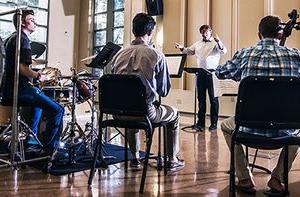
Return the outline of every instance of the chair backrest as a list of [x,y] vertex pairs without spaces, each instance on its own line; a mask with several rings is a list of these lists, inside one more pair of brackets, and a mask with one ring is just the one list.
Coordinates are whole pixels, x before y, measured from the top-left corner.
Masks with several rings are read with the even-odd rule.
[[252,128],[265,129],[296,129],[300,128],[300,79],[295,77],[285,77],[279,76],[275,77],[257,76],[250,76],[252,77],[247,77],[242,80],[239,86],[238,96],[236,108],[236,115],[235,119],[236,125]]
[[133,75],[108,74],[110,75],[105,75],[100,78],[99,85],[99,103],[100,111],[107,114],[117,115],[136,116],[146,116],[147,114],[146,91],[146,89],[141,80],[137,75]]

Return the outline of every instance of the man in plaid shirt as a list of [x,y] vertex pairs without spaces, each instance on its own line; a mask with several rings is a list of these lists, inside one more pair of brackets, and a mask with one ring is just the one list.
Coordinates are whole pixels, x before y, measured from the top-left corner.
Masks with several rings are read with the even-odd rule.
[[[290,76],[299,77],[300,53],[297,49],[291,49],[279,45],[280,32],[280,18],[273,16],[266,16],[260,21],[258,34],[260,41],[254,46],[237,51],[232,59],[219,66],[216,70],[216,76],[220,79],[231,79],[238,81],[248,76]],[[236,174],[239,181],[236,188],[248,193],[255,193],[255,186],[243,149],[241,145],[236,145]],[[284,153],[282,150],[277,164],[272,173],[271,178],[268,183],[268,186],[274,191],[282,192],[284,188],[281,182],[283,182],[283,163]],[[222,130],[227,144],[230,149],[231,135],[235,127],[235,121],[233,116],[221,122],[221,130]],[[277,132],[271,131],[259,131],[247,128],[242,128],[242,132],[248,132],[269,137],[288,135],[292,135],[296,132],[293,130],[278,130]],[[298,146],[289,146],[289,171],[298,152]]]

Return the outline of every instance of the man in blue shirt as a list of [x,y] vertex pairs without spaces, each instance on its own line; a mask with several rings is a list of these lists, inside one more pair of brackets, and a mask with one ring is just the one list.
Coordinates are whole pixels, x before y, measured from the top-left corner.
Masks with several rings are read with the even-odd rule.
[[[259,22],[259,31],[258,35],[261,40],[254,46],[237,51],[232,59],[219,66],[216,70],[216,76],[220,79],[232,79],[238,81],[248,76],[290,76],[299,77],[300,53],[297,49],[292,49],[279,45],[280,32],[280,18],[273,16],[266,16]],[[243,150],[241,145],[236,145],[236,174],[239,181],[237,186],[246,192],[255,193],[255,185]],[[267,185],[273,190],[278,191],[283,191],[284,188],[282,184],[283,178],[283,163],[284,153],[282,150],[277,164]],[[235,127],[234,117],[231,117],[222,121],[221,128],[228,146],[230,148],[231,139],[231,135]],[[258,131],[254,129],[246,128],[241,128],[243,132],[248,132],[269,137],[288,135],[293,135],[295,131],[293,130],[278,130],[277,132],[271,131]],[[289,146],[289,171],[298,152],[298,146]]]

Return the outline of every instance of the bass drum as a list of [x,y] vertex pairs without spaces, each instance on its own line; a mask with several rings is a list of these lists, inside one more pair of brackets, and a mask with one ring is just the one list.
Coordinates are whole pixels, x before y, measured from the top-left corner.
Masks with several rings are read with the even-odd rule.
[[59,103],[63,105],[66,104],[71,103],[72,101],[72,87],[68,87],[52,86],[46,86],[42,88],[42,92],[46,95]]
[[96,90],[96,88],[91,81],[86,79],[81,79],[83,80],[77,80],[76,83],[77,93],[77,97],[76,102],[78,103],[82,103],[86,101],[92,97]]

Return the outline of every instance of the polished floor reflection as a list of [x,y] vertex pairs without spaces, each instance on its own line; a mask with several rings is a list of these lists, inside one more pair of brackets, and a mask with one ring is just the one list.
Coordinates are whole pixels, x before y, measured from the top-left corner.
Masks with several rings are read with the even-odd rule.
[[[207,131],[199,133],[193,133],[181,132],[181,154],[186,162],[186,167],[181,171],[163,176],[163,172],[157,172],[155,168],[149,167],[146,182],[144,196],[228,196],[228,187],[229,177],[226,172],[229,168],[229,152],[222,134],[218,126],[218,132],[212,132]],[[111,165],[108,169],[97,171],[91,190],[87,188],[87,183],[89,170],[68,175],[62,176],[54,176],[43,173],[33,168],[20,169],[16,171],[5,169],[0,170],[0,196],[10,196],[14,195],[21,196],[122,196],[139,196],[138,192],[141,176],[141,171],[134,171],[129,169],[129,173],[125,174],[123,164]],[[300,196],[300,178],[300,163],[297,158],[289,175],[290,179],[290,188],[291,196]],[[276,163],[278,155],[278,151],[259,151],[258,165],[259,164],[272,169]],[[269,178],[268,174],[255,170],[255,179],[258,191],[256,196],[264,196],[263,191],[267,189],[266,183]],[[152,152],[156,153],[157,147],[157,136],[155,135]],[[123,140],[118,136],[113,142],[122,144]],[[143,135],[141,135],[141,142],[145,141]],[[191,117],[185,117],[191,122]],[[247,196],[240,193],[239,196]]]

